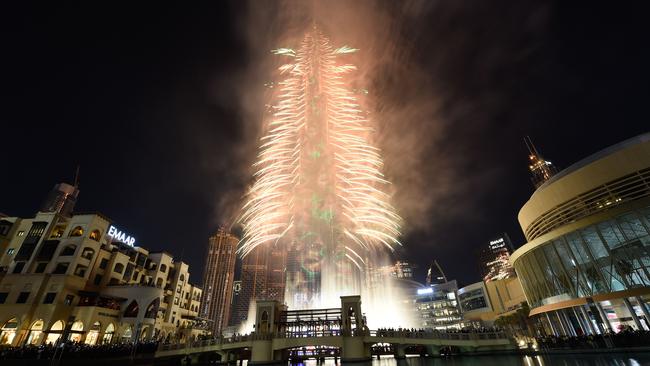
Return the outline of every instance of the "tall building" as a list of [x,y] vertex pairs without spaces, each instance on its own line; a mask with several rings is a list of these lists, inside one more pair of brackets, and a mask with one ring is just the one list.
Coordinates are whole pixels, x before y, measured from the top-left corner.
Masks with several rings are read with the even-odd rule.
[[56,213],[66,217],[71,216],[79,193],[77,186],[70,185],[66,183],[59,183],[54,186],[41,206],[40,212]]
[[133,245],[134,239],[115,227],[108,218],[98,213],[63,215],[57,212],[41,212],[30,218],[5,217],[0,222],[0,227],[6,242],[0,256],[0,344],[17,346],[27,344],[38,345],[68,340],[90,344],[96,344],[143,340],[185,341],[204,333],[197,318],[200,304],[201,289],[191,284],[188,265],[165,252],[152,252]]
[[203,280],[203,294],[202,301],[201,316],[212,321],[212,330],[215,335],[220,334],[223,328],[226,327],[230,316],[236,257],[238,238],[228,232],[222,226],[217,233],[209,238],[208,246],[205,261]]
[[[374,297],[365,293],[369,287],[364,284],[366,270],[384,263],[399,242],[401,220],[390,202],[389,183],[382,172],[382,157],[375,144],[371,120],[362,108],[367,94],[354,86],[354,66],[350,65],[350,54],[358,50],[347,46],[335,47],[317,27],[310,27],[295,49],[287,47],[278,49],[273,52],[285,61],[278,74],[281,79],[272,93],[272,112],[267,116],[253,182],[242,211],[243,231],[241,253],[249,257],[255,249],[266,246],[279,246],[287,256],[285,300],[290,308],[299,309],[332,305],[341,294],[350,293],[361,294],[366,300]],[[243,291],[247,288],[246,280],[242,277]]]
[[448,282],[443,270],[436,260],[433,260],[427,271],[426,281],[426,285],[442,284]]
[[413,278],[413,266],[409,263],[405,261],[396,261],[391,272],[391,276],[401,279],[409,279]]
[[243,323],[248,317],[249,307],[254,306],[255,300],[276,300],[281,303],[284,302],[286,278],[285,277],[285,270],[287,255],[280,247],[276,248],[268,248],[265,246],[259,246],[254,250],[242,259],[241,278],[241,289],[239,293],[237,301],[233,307],[234,311],[231,322],[232,325],[238,325]]
[[530,313],[547,334],[568,335],[602,333],[608,330],[618,331],[624,327],[648,330],[650,323],[650,249],[650,142],[650,132],[607,148],[576,163],[555,175],[538,187],[520,210],[518,217],[522,230],[528,242],[512,254],[511,261],[520,280],[530,308]]
[[544,159],[534,145],[530,137],[526,137],[525,140],[526,145],[529,151],[529,169],[531,173],[531,178],[533,185],[537,188],[550,179],[554,175],[557,173],[557,169],[551,162]]
[[481,254],[481,263],[484,281],[488,282],[490,281],[499,280],[511,277],[515,275],[514,269],[509,261],[511,252],[512,245],[509,237],[505,232],[503,235],[489,241],[487,245],[483,250]]

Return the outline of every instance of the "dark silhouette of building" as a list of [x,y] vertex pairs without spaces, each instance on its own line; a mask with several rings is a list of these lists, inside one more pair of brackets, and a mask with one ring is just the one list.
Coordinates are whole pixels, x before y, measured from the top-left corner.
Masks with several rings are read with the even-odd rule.
[[216,234],[209,238],[209,241],[204,270],[203,285],[203,291],[201,305],[201,316],[212,321],[213,327],[213,334],[219,334],[227,325],[229,319],[233,292],[232,291],[234,279],[237,243],[239,239],[221,227]]
[[66,183],[60,183],[55,185],[48,195],[39,212],[51,212],[59,214],[66,217],[71,217],[79,192],[77,185],[70,185]]

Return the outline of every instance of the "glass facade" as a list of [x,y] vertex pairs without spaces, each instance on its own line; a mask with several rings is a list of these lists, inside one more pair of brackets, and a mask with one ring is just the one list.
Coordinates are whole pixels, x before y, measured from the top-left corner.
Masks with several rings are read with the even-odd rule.
[[628,212],[611,219],[575,231],[554,239],[539,246],[522,255],[514,264],[531,308],[577,298],[641,287],[650,286],[650,206],[645,208]]

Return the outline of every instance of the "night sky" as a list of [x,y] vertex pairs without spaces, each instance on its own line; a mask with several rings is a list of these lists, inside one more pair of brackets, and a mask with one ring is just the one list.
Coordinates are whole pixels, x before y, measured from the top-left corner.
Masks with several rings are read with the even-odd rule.
[[[231,223],[248,183],[261,123],[255,112],[263,107],[263,85],[271,75],[268,50],[282,45],[317,6],[293,12],[302,2],[236,1],[164,7],[160,2],[53,4],[1,9],[0,136],[1,147],[0,212],[13,216],[31,217],[55,183],[72,181],[77,164],[80,168],[80,195],[76,210],[102,212],[149,250],[167,250],[190,264],[193,281],[199,283],[207,238],[222,223]],[[645,11],[620,4],[511,1],[405,1],[335,1],[327,4],[344,15],[320,12],[315,17],[336,33],[333,41],[367,49],[375,61],[367,67],[366,85],[377,102],[379,144],[385,152],[387,176],[395,183],[396,205],[406,220],[401,257],[417,264],[416,276],[423,281],[427,262],[437,258],[449,276],[464,284],[480,280],[476,255],[480,247],[501,232],[508,232],[517,247],[524,242],[516,215],[532,192],[523,137],[529,135],[546,158],[562,168],[605,147],[650,130],[648,102],[650,95],[650,52]],[[362,31],[345,33],[354,26]]]

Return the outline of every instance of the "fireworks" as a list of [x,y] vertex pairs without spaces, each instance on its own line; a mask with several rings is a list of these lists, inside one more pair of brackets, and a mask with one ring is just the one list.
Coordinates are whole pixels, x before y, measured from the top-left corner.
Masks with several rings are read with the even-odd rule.
[[312,291],[318,292],[323,269],[323,262],[336,263],[331,272],[344,273],[349,264],[362,272],[377,252],[392,251],[399,242],[400,218],[391,204],[387,189],[389,184],[382,174],[382,160],[379,149],[371,144],[372,130],[369,119],[361,108],[356,94],[349,86],[346,77],[356,70],[355,66],[339,61],[358,50],[347,46],[333,48],[326,37],[316,28],[306,34],[298,49],[278,48],[272,53],[287,59],[287,63],[279,67],[281,81],[277,83],[271,115],[266,124],[255,169],[255,181],[247,195],[247,201],[242,210],[241,219],[244,229],[239,251],[244,257],[260,245],[284,245],[287,251],[298,248],[301,271],[306,272],[304,281],[312,281]]

